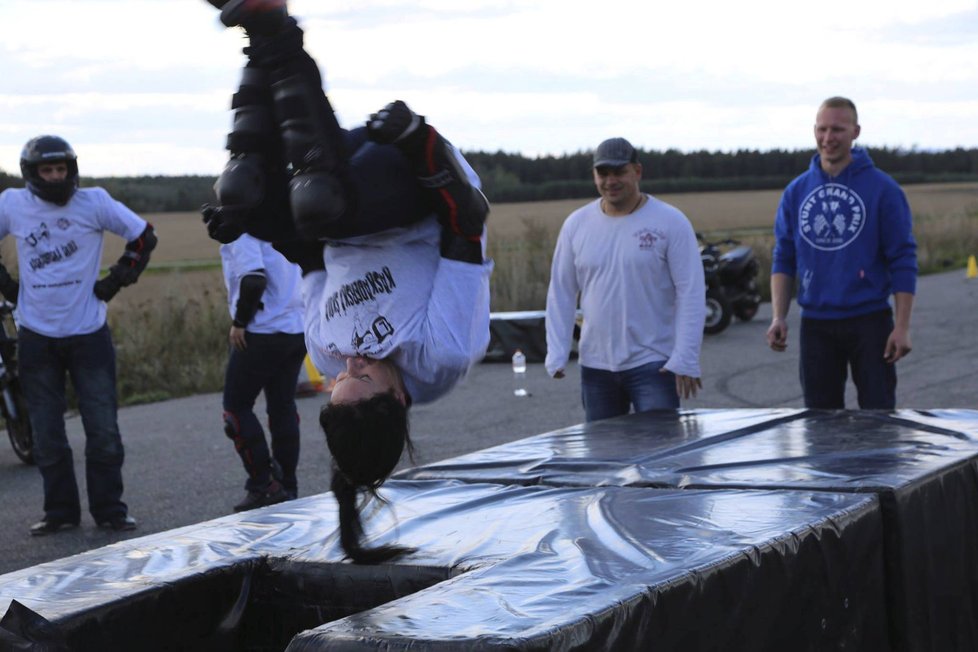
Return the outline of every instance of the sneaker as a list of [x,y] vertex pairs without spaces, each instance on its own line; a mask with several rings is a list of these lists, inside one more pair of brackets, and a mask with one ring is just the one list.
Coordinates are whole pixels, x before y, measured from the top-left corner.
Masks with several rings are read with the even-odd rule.
[[278,481],[272,480],[264,491],[249,491],[241,502],[233,506],[234,512],[241,512],[287,501],[291,498],[288,493]]
[[401,142],[408,138],[425,124],[424,118],[416,114],[400,99],[387,105],[377,113],[371,114],[366,124],[368,137],[374,142],[381,144],[391,144]]
[[270,35],[280,30],[284,25],[288,16],[286,0],[229,0],[221,9],[220,20],[226,27],[241,26],[250,34]]
[[98,522],[98,527],[102,529],[117,531],[128,531],[136,529],[137,523],[135,519],[127,515],[119,515]]
[[79,526],[79,520],[66,520],[45,516],[42,520],[34,524],[30,528],[30,532],[31,536],[43,536],[73,529]]

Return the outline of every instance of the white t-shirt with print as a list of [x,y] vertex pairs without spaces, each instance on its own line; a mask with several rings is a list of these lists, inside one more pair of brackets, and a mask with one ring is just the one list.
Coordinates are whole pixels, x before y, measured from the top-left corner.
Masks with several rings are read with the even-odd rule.
[[493,263],[470,264],[439,257],[440,228],[433,216],[416,225],[340,241],[327,242],[323,252],[326,270],[307,274],[303,280],[306,315],[307,350],[316,368],[332,377],[345,369],[345,357],[361,355],[376,358],[390,358],[400,369],[405,386],[414,403],[431,402],[449,391],[466,373],[472,364],[484,357],[489,342],[489,279]]
[[261,274],[266,277],[266,287],[261,298],[261,306],[250,323],[245,326],[248,332],[264,334],[279,333],[297,334],[303,332],[303,308],[301,292],[301,271],[298,266],[290,262],[269,243],[255,238],[247,234],[243,234],[231,243],[221,245],[220,249],[225,285],[228,291],[228,304],[231,317],[234,317],[240,295],[240,286],[242,277],[257,270],[262,270]]
[[13,234],[16,241],[19,281],[18,320],[22,326],[48,337],[65,337],[91,333],[102,327],[106,320],[106,304],[94,296],[93,287],[99,277],[103,248],[103,234],[106,230],[128,241],[136,240],[146,228],[147,222],[99,187],[78,189],[64,207],[42,200],[26,189],[8,189],[0,193],[0,238]]

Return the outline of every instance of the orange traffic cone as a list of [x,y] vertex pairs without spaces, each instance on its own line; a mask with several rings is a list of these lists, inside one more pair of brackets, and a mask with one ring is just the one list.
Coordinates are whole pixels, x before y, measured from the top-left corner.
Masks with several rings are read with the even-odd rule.
[[296,395],[302,397],[311,396],[317,393],[322,393],[326,391],[324,378],[320,372],[316,368],[307,354],[304,360],[303,368],[304,372],[300,373],[300,378],[296,390]]

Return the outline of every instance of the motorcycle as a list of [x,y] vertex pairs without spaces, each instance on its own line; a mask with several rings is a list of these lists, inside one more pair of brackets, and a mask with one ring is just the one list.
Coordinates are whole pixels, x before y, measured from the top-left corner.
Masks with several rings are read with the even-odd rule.
[[[722,332],[730,323],[734,316],[743,321],[750,321],[757,313],[761,298],[757,288],[756,278],[759,270],[758,264],[752,248],[733,239],[727,239],[716,242],[709,242],[698,232],[697,239],[702,242],[700,250],[706,285],[706,318],[704,328],[705,334],[716,334]],[[734,247],[724,252],[721,248],[729,246]]]
[[3,300],[0,304],[0,413],[5,423],[10,442],[17,457],[26,464],[33,464],[33,435],[26,404],[17,370],[17,327],[14,317],[15,305]]

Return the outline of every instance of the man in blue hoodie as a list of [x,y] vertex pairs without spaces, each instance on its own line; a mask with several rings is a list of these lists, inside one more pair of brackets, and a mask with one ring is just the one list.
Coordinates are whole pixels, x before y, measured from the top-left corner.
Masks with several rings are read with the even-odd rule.
[[[784,192],[776,215],[771,287],[773,319],[765,337],[774,351],[786,350],[788,329],[786,321],[794,278],[799,279],[797,301],[801,308],[800,375],[806,408],[845,409],[845,385],[850,367],[860,409],[891,409],[895,408],[896,362],[911,351],[910,324],[917,274],[916,245],[912,232],[911,212],[903,191],[891,177],[876,168],[865,149],[852,146],[860,132],[856,107],[850,99],[834,96],[824,101],[818,110],[814,130],[817,148],[809,170],[791,182]],[[889,295],[893,293],[895,310],[891,310]]]

